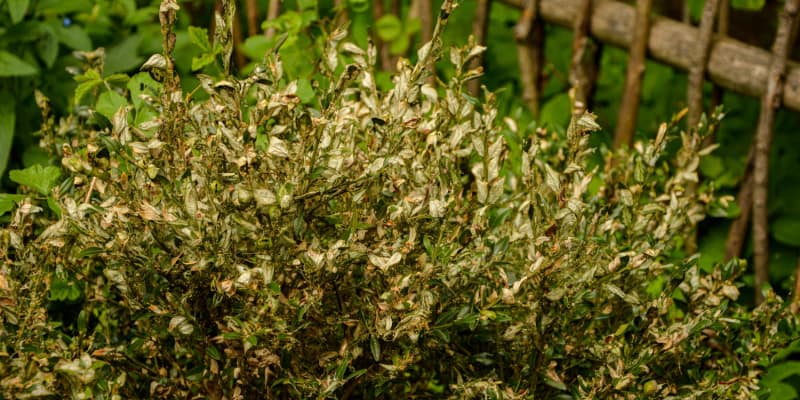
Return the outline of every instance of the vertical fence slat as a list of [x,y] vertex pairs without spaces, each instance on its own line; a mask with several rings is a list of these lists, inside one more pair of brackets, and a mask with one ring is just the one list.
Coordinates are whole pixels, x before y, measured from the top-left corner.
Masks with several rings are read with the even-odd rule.
[[699,31],[699,36],[691,66],[689,70],[687,94],[688,111],[687,124],[689,129],[696,129],[698,123],[700,122],[701,116],[704,111],[703,100],[703,87],[711,43],[712,35],[717,13],[719,0],[706,0],[703,11]]
[[[699,36],[693,56],[692,64],[689,69],[687,92],[687,102],[688,106],[687,127],[690,132],[696,130],[704,111],[703,90],[704,82],[712,39],[713,28],[715,23],[719,0],[706,0],[702,14],[699,30]],[[687,238],[685,247],[688,253],[693,255],[697,250],[697,233],[696,228]],[[691,181],[687,190],[691,193],[696,193],[698,184]]]
[[754,165],[753,214],[754,265],[755,271],[756,304],[760,304],[764,300],[761,288],[764,283],[768,282],[769,245],[768,222],[768,190],[769,156],[773,135],[774,117],[776,108],[780,106],[783,82],[783,77],[785,73],[791,33],[800,0],[787,0],[783,12],[779,15],[778,27],[773,46],[773,56],[769,71],[766,91],[761,101],[761,109],[755,139]]
[[[477,0],[476,10],[472,28],[472,33],[475,39],[476,44],[484,46],[486,45],[486,41],[491,4],[491,0]],[[473,79],[467,83],[468,92],[474,96],[479,96],[480,88],[481,83],[479,79]],[[474,69],[480,67],[483,63],[483,55],[481,55],[472,59],[469,66],[470,69]]]
[[589,36],[593,4],[593,0],[583,0],[577,17],[575,21],[572,48],[572,54],[570,70],[570,82],[574,91],[574,103],[573,105],[576,110],[590,108],[592,95],[596,81],[598,69],[596,54],[598,49],[590,40]]
[[[275,20],[280,14],[281,4],[281,0],[269,0],[268,8],[267,13],[267,21]],[[265,37],[272,38],[275,34],[275,28],[268,28],[265,32]]]
[[644,72],[646,52],[649,37],[650,15],[652,0],[637,0],[635,23],[626,74],[625,85],[615,132],[614,143],[615,148],[631,144],[635,130],[638,111],[641,86],[641,79]]
[[514,33],[517,44],[518,59],[520,70],[520,75],[523,92],[523,99],[535,117],[538,118],[540,106],[540,87],[543,58],[543,27],[538,15],[538,0],[527,0],[519,21],[514,28]]

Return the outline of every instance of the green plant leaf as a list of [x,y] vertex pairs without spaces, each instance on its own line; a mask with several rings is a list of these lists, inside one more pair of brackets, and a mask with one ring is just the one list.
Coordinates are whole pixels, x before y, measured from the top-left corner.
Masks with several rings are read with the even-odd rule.
[[15,104],[15,99],[11,96],[0,96],[0,178],[4,175],[13,142],[16,121]]
[[348,2],[352,11],[357,13],[361,13],[365,12],[369,10],[369,1],[367,0],[349,0]]
[[53,31],[49,27],[48,25],[42,24],[46,32],[44,36],[37,42],[37,49],[40,57],[48,68],[52,67],[58,55],[59,45],[58,39]]
[[27,62],[8,52],[0,50],[0,77],[28,76],[37,74],[39,71],[37,67]]
[[10,211],[14,208],[15,204],[25,199],[26,197],[25,195],[11,194],[4,193],[0,193],[0,215],[4,215],[6,213]]
[[376,32],[381,39],[388,42],[393,41],[402,35],[403,31],[402,23],[397,16],[390,14],[386,14],[377,21],[375,26]]
[[552,98],[544,104],[541,111],[539,125],[545,126],[556,129],[566,126],[567,123],[570,117],[570,104],[569,95],[562,93]]
[[215,60],[215,54],[211,52],[208,52],[192,58],[192,63],[191,67],[194,72],[214,62]]
[[262,35],[256,35],[248,38],[244,41],[240,48],[244,54],[252,60],[261,61],[264,56],[272,47],[274,40]]
[[98,98],[96,105],[96,110],[102,115],[111,120],[116,112],[118,112],[120,108],[124,107],[128,104],[126,98],[114,91],[104,91]]
[[12,24],[16,24],[22,20],[26,13],[29,5],[29,0],[7,0],[7,2]]
[[779,242],[796,247],[800,247],[800,218],[785,217],[775,221],[771,228],[773,236]]
[[731,0],[730,6],[737,9],[753,11],[757,11],[762,9],[765,4],[765,0]]
[[303,103],[308,103],[314,100],[316,96],[315,97],[315,92],[311,85],[310,80],[303,78],[297,81],[297,90],[296,94]]
[[107,50],[104,67],[104,73],[111,74],[126,71],[130,71],[142,65],[144,58],[138,54],[138,50],[143,38],[141,35],[131,35]]
[[66,27],[56,23],[54,25],[59,41],[68,47],[74,50],[84,51],[88,51],[93,48],[91,39],[85,31],[81,27],[74,25]]
[[79,83],[75,90],[74,97],[74,104],[79,104],[87,93],[92,90],[103,82],[102,78],[100,76],[97,71],[93,70],[89,70],[82,75],[76,76],[75,80],[79,82]]
[[40,194],[45,195],[49,194],[50,190],[54,187],[61,174],[61,170],[57,167],[51,166],[44,167],[37,164],[22,170],[14,170],[10,171],[9,176],[11,180],[19,184],[24,185],[37,190]]
[[208,52],[212,50],[208,35],[208,31],[204,28],[189,26],[188,31],[189,37],[191,42],[201,48],[204,52]]

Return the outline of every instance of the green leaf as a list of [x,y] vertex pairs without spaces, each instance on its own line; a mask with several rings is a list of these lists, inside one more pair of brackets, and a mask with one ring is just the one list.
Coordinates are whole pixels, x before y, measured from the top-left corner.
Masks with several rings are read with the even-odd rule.
[[375,26],[377,35],[383,40],[389,42],[393,41],[401,36],[403,32],[403,28],[402,23],[397,16],[390,14],[386,14],[377,21]]
[[71,0],[67,1],[61,0],[41,0],[36,3],[36,14],[66,14],[83,11],[90,10],[94,4],[88,0]]
[[115,114],[119,111],[120,108],[127,106],[127,99],[123,96],[114,91],[104,91],[98,98],[96,106],[96,110],[102,115],[111,120]]
[[406,53],[410,45],[410,40],[409,36],[405,35],[401,35],[391,42],[390,49],[390,53],[393,55],[402,55]]
[[17,203],[25,199],[26,197],[25,195],[11,194],[4,193],[0,193],[0,215],[3,215],[13,209]]
[[40,194],[47,195],[55,184],[61,174],[61,172],[59,168],[52,166],[43,167],[37,164],[22,170],[14,170],[10,171],[9,176],[11,180],[19,184],[24,185],[37,190]]
[[59,218],[61,218],[62,211],[61,208],[56,201],[52,196],[48,196],[47,199],[47,204],[49,209]]
[[541,111],[539,125],[546,126],[555,129],[560,129],[567,125],[570,117],[570,102],[569,97],[565,92],[552,98],[544,104]]
[[800,247],[800,219],[796,218],[785,217],[775,221],[771,228],[773,236],[779,242],[796,247]]
[[56,33],[61,43],[74,50],[84,51],[88,51],[92,49],[92,42],[89,36],[81,27],[74,25],[68,27],[64,27],[59,24],[52,24],[56,30]]
[[27,62],[8,52],[0,50],[0,77],[28,76],[37,74],[39,71],[37,67],[28,63]]
[[188,31],[189,37],[191,42],[201,48],[205,52],[210,52],[212,49],[209,39],[208,35],[208,31],[204,28],[189,26]]
[[7,0],[7,2],[12,24],[16,24],[22,20],[26,13],[29,5],[29,0]]
[[243,43],[240,48],[243,53],[252,60],[261,61],[265,55],[273,46],[274,40],[262,35],[258,35],[247,38]]
[[15,107],[15,99],[11,96],[0,96],[0,177],[2,177],[6,169],[13,141],[14,135],[16,118]]
[[74,77],[76,81],[80,82],[78,86],[76,87],[74,95],[74,104],[80,104],[82,100],[88,92],[92,90],[103,82],[96,70],[88,70],[85,74]]
[[718,177],[723,174],[726,170],[723,160],[721,157],[712,154],[701,158],[700,163],[700,169],[703,174],[708,177],[713,179]]
[[59,45],[58,39],[54,32],[48,26],[43,24],[43,26],[46,32],[44,36],[37,42],[37,49],[40,57],[48,68],[52,67],[58,55]]
[[143,38],[141,35],[133,35],[126,38],[114,46],[109,48],[106,54],[104,68],[104,72],[108,74],[132,70],[138,68],[144,62],[144,58],[138,54],[138,50]]
[[296,94],[303,103],[309,103],[313,101],[316,97],[315,93],[308,79],[302,78],[297,81],[297,90]]
[[765,4],[765,0],[731,0],[730,6],[736,9],[755,11],[761,10]]
[[192,58],[192,71],[196,71],[214,62],[215,60],[215,54],[211,52],[208,52]]
[[362,13],[368,11],[370,5],[368,0],[349,0],[348,2],[352,11],[356,13]]
[[767,371],[767,374],[763,377],[762,382],[766,384],[780,382],[794,375],[800,375],[800,361],[786,361],[770,366]]

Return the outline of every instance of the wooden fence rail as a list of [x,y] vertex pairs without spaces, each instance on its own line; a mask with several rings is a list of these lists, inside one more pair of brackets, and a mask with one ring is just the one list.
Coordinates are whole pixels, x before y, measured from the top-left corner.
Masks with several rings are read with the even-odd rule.
[[[729,90],[754,97],[760,97],[765,94],[772,55],[769,51],[728,38],[715,38],[709,54],[707,73],[711,81]],[[655,17],[652,22],[648,43],[648,53],[653,59],[685,71],[689,71],[700,33],[698,28],[665,17]],[[618,1],[595,1],[591,23],[591,34],[604,43],[626,48],[631,46],[635,24],[635,7]],[[546,22],[571,28],[580,11],[581,0],[539,0],[539,17]],[[800,64],[791,62],[787,64],[785,84],[783,94],[783,106],[800,112]],[[512,7],[522,8],[525,0],[497,0]]]

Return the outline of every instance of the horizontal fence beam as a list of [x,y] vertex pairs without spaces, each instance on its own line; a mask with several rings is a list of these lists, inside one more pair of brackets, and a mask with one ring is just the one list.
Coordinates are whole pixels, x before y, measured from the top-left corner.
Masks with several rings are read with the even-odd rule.
[[[754,97],[759,97],[765,94],[771,58],[769,51],[728,38],[715,38],[709,55],[707,73],[710,80],[719,85],[732,91]],[[648,53],[651,58],[685,71],[689,69],[695,47],[698,43],[699,29],[665,17],[656,17],[651,26],[648,44]],[[630,46],[634,29],[635,7],[618,1],[596,1],[591,20],[591,35],[605,43],[625,48]],[[540,0],[540,16],[544,21],[569,28],[573,28],[573,21],[578,16],[581,0]],[[791,62],[787,64],[783,100],[783,106],[800,112],[800,65]],[[524,0],[499,0],[500,2],[513,7],[522,8]]]

